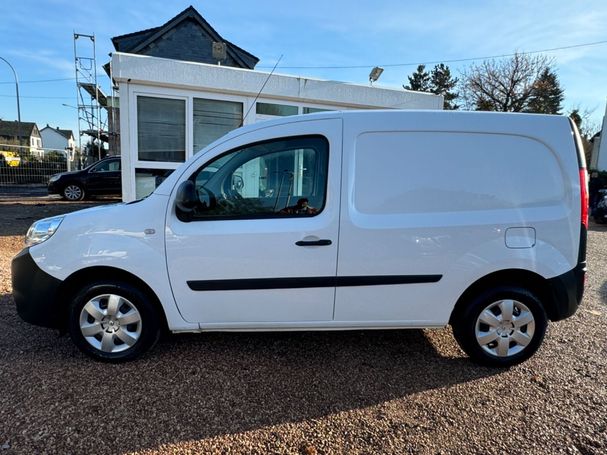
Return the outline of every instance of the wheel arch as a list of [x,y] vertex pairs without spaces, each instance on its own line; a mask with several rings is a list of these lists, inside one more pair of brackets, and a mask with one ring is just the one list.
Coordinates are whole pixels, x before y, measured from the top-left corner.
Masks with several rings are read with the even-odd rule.
[[504,285],[517,286],[528,290],[534,294],[541,302],[547,315],[549,320],[553,320],[557,319],[557,304],[551,291],[549,280],[534,272],[522,269],[507,269],[494,272],[479,279],[469,286],[458,299],[451,313],[449,323],[452,324],[461,313],[466,304],[475,296],[487,289]]
[[71,177],[70,179],[65,181],[66,182],[61,182],[60,186],[62,190],[68,186],[72,184],[76,185],[80,187],[84,190],[86,189],[86,188],[82,180],[78,178]]
[[93,266],[76,271],[64,280],[59,290],[59,310],[61,314],[60,320],[61,324],[60,330],[65,331],[67,327],[69,305],[73,296],[87,283],[106,280],[110,282],[122,281],[138,288],[148,297],[158,313],[161,323],[162,331],[169,332],[167,317],[160,301],[156,294],[149,285],[140,278],[129,272],[115,267],[103,266]]

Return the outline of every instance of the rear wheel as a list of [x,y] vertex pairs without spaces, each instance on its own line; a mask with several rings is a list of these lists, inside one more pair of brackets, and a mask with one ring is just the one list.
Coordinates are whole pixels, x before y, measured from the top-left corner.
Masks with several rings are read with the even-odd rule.
[[160,335],[160,325],[158,313],[148,297],[138,289],[126,283],[112,283],[98,282],[84,286],[72,301],[69,312],[69,330],[71,338],[79,349],[86,354],[98,360],[113,362],[133,360],[155,345]]
[[528,290],[512,286],[504,286],[488,290],[471,299],[455,318],[453,322],[453,329],[455,337],[462,349],[476,362],[487,366],[508,367],[524,361],[534,354],[542,343],[547,325],[547,317],[544,309],[538,298]]
[[64,187],[62,194],[63,198],[70,201],[78,201],[84,199],[85,195],[85,191],[79,184],[71,183]]

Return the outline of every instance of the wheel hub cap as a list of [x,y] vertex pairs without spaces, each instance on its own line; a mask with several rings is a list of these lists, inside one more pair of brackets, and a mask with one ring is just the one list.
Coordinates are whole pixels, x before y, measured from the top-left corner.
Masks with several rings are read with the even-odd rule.
[[478,316],[475,327],[475,333],[476,339],[482,349],[492,355],[499,357],[508,357],[516,354],[524,350],[532,340],[535,330],[535,320],[529,308],[520,301],[508,299],[504,299],[489,304]]
[[101,326],[103,330],[109,333],[114,333],[120,330],[120,324],[119,320],[118,320],[112,316],[109,317],[105,316],[101,323]]
[[133,303],[121,296],[114,294],[103,294],[90,299],[83,307],[80,314],[80,330],[83,337],[92,347],[106,353],[115,353],[125,351],[135,344],[141,336],[142,324],[141,315]]
[[514,330],[514,325],[512,322],[508,321],[502,321],[498,326],[496,330],[496,331],[498,335],[503,337],[507,337],[513,334]]

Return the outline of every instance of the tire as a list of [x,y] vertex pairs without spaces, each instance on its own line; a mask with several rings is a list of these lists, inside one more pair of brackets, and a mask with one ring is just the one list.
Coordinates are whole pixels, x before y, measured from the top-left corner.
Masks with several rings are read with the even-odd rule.
[[543,306],[538,298],[528,290],[513,286],[503,286],[486,290],[466,302],[452,323],[454,335],[459,345],[470,357],[473,361],[482,365],[494,367],[509,367],[525,361],[535,353],[540,346],[544,337],[547,325],[547,317]]
[[116,363],[133,360],[139,357],[155,345],[160,335],[160,321],[158,312],[148,296],[132,285],[122,282],[96,282],[84,286],[75,296],[70,305],[68,315],[68,330],[75,345],[85,354],[97,360]]
[[85,192],[81,185],[74,183],[68,183],[63,189],[61,194],[62,194],[63,199],[70,201],[79,201],[85,199]]

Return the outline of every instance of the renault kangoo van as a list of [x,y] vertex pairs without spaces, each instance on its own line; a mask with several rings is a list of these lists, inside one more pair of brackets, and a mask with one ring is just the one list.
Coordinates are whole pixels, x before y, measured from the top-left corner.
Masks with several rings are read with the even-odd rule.
[[283,118],[237,129],[200,151],[176,170],[146,198],[133,202],[97,207],[34,222],[26,235],[26,248],[12,260],[14,298],[20,315],[26,322],[67,331],[81,351],[99,360],[122,361],[136,358],[154,345],[163,329],[173,332],[438,328],[451,324],[458,343],[473,360],[486,365],[509,366],[529,358],[540,346],[548,323],[572,316],[581,301],[586,267],[587,193],[586,169],[578,132],[568,117],[524,114],[395,110],[331,112]]

